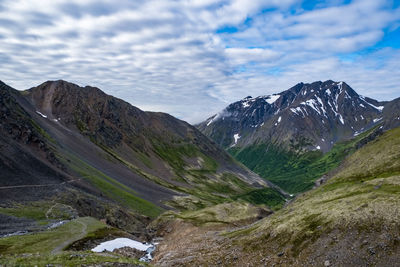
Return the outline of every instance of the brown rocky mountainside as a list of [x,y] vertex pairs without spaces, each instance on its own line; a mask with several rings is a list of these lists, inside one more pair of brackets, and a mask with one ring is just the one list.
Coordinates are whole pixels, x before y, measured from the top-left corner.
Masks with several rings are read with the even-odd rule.
[[[57,200],[72,206],[78,210],[81,216],[93,216],[100,219],[108,216],[110,221],[116,219],[109,214],[121,212],[132,214],[144,222],[149,222],[144,216],[155,217],[165,209],[194,209],[225,201],[230,198],[260,188],[267,187],[265,182],[258,176],[236,162],[226,153],[192,126],[167,114],[162,113],[144,112],[124,101],[108,95],[97,88],[87,86],[82,87],[63,81],[50,81],[25,91],[18,91],[1,82],[0,87],[0,133],[0,179],[0,203]],[[122,225],[126,222],[113,222]],[[126,216],[126,220],[130,220],[131,216]]]

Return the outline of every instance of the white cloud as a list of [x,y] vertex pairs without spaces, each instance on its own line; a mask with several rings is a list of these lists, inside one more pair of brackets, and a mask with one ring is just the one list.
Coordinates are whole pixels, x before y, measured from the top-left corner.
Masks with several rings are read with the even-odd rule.
[[[69,0],[52,0],[34,1],[10,0],[1,2],[0,15],[0,79],[19,89],[29,88],[50,79],[63,79],[83,85],[93,85],[144,109],[168,112],[191,122],[197,122],[218,111],[228,103],[248,95],[257,95],[273,93],[286,89],[298,82],[330,79],[345,80],[361,93],[382,99],[388,99],[399,95],[400,76],[398,72],[399,50],[385,49],[357,57],[351,62],[339,60],[342,54],[356,52],[372,46],[382,38],[386,28],[391,27],[393,31],[400,22],[400,11],[391,9],[385,1],[362,0],[345,5],[334,2],[312,11],[299,9],[300,1],[291,0],[279,1],[212,0],[142,1],[123,0],[119,1]],[[225,26],[238,28],[236,33],[217,33],[218,29]]]
[[277,59],[280,55],[281,54],[276,51],[275,51],[268,49],[254,48],[250,49],[244,48],[226,48],[225,51],[228,57],[234,65],[240,65],[248,63],[261,62],[261,63],[270,62]]

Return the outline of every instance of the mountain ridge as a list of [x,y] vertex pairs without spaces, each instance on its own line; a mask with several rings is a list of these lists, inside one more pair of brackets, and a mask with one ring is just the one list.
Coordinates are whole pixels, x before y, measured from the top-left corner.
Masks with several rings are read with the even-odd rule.
[[[88,86],[83,87],[60,80],[47,82],[24,91],[18,91],[1,82],[0,87],[1,101],[0,116],[2,120],[0,124],[0,162],[3,171],[0,175],[0,206],[10,202],[20,203],[23,207],[39,201],[45,206],[55,202],[70,206],[81,216],[90,216],[106,220],[110,225],[130,231],[144,234],[146,228],[141,226],[167,209],[193,210],[214,204],[233,200],[255,190],[271,191],[280,202],[284,202],[284,198],[274,189],[268,187],[266,182],[235,160],[192,126],[167,114],[142,111],[126,102],[106,94],[97,88]],[[122,218],[117,214],[121,213],[127,214]],[[21,205],[14,208],[20,211]]]
[[[248,97],[227,106],[224,110],[201,123],[196,125],[201,131],[225,148],[236,146],[236,142],[240,146],[245,146],[249,144],[266,141],[271,141],[286,145],[290,139],[296,140],[299,134],[313,142],[306,149],[320,149],[325,152],[330,150],[333,145],[338,141],[351,138],[363,131],[367,130],[375,125],[381,117],[384,106],[388,104],[388,101],[379,101],[358,95],[353,89],[344,82],[336,82],[329,80],[324,82],[319,81],[309,84],[299,83],[287,90],[277,94],[252,98]],[[315,129],[319,129],[319,133],[315,134]]]
[[373,99],[361,96],[344,82],[336,82],[330,80],[323,82],[319,81],[308,84],[300,83],[278,94],[255,97],[248,97],[228,105],[223,111],[195,126],[222,147],[238,160],[265,179],[271,181],[290,193],[298,193],[312,188],[314,182],[327,172],[337,167],[346,156],[357,149],[357,144],[351,141],[361,135],[376,136],[369,131],[385,131],[400,126],[400,112],[399,99],[379,102]]

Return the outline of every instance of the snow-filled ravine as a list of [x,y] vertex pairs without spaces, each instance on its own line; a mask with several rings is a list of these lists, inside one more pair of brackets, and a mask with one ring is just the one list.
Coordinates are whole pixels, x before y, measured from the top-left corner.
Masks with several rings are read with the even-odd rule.
[[128,247],[136,249],[140,251],[145,251],[146,255],[139,259],[142,261],[148,262],[152,260],[152,253],[155,249],[155,248],[158,243],[144,243],[127,238],[116,238],[116,239],[104,242],[92,249],[93,252],[102,252],[105,250],[112,252],[115,248],[116,249],[124,247]]

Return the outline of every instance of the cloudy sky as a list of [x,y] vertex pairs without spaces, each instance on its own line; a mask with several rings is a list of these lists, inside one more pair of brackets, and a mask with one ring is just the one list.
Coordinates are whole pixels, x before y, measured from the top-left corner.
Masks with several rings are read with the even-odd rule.
[[201,121],[225,107],[229,103],[250,95],[254,96],[270,94],[285,90],[299,82],[310,82],[329,79],[346,82],[361,94],[381,100],[387,100],[400,96],[400,0],[336,0],[318,1],[284,0],[126,0],[40,0],[34,1],[0,0],[0,79],[17,89],[27,89],[48,80],[62,79],[82,85],[96,86],[145,110],[163,111],[193,123]]

